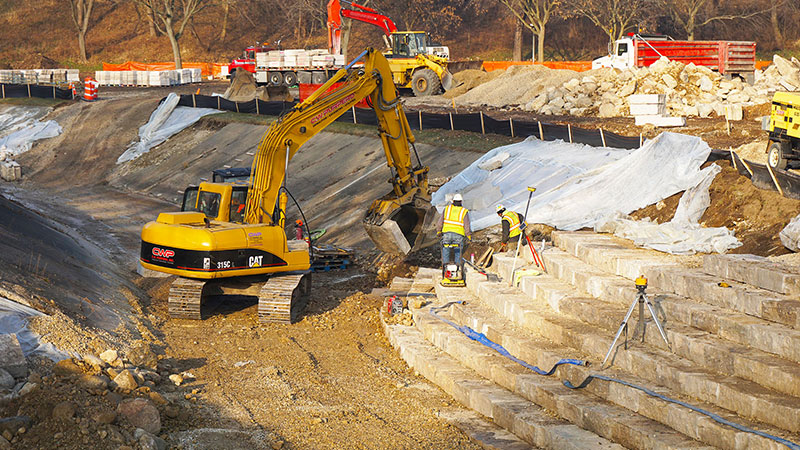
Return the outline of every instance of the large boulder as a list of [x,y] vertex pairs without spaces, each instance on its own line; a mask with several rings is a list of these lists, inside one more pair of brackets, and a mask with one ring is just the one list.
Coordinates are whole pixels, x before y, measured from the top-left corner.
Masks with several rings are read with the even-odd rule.
[[149,400],[141,398],[123,400],[117,408],[117,412],[128,420],[131,424],[152,434],[156,434],[160,431],[161,427],[160,415],[157,409]]

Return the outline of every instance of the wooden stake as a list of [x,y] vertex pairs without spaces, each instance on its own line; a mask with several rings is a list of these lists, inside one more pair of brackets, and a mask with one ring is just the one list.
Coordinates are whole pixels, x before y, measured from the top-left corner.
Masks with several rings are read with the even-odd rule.
[[448,113],[451,127],[451,131],[454,131],[454,127],[452,113]]
[[196,101],[195,94],[192,94],[192,98],[193,108],[196,108]]
[[784,196],[784,194],[782,189],[778,182],[776,177],[768,161],[767,162],[766,166],[771,177],[779,193],[783,196]]
[[259,108],[259,104],[257,96],[255,99],[254,97],[255,106],[256,110],[256,114],[259,115],[260,115]]
[[236,107],[236,112],[239,113],[239,107],[238,102],[234,102]]
[[750,168],[746,161],[747,160],[741,159],[741,161],[743,165],[750,175],[751,179],[753,176],[753,172]]
[[2,98],[5,99],[5,84],[0,85],[2,86]]
[[422,114],[421,110],[419,111],[418,111],[419,129],[421,131],[423,130],[422,115],[420,114]]
[[218,102],[217,110],[221,110],[220,97],[222,96],[217,96]]
[[573,137],[571,129],[571,125],[569,124],[568,125],[569,142],[572,143],[573,143]]
[[643,135],[644,134],[640,133],[640,147],[643,146]]
[[481,126],[482,134],[485,134],[484,120],[482,111],[480,112],[480,116]]
[[603,129],[601,128],[599,129],[602,143],[603,147],[606,147],[606,141],[604,135]]
[[351,109],[352,109],[353,123],[356,124],[357,124],[357,121],[355,107],[354,105]]
[[27,84],[27,89],[29,98],[31,97],[30,84]]
[[730,153],[731,161],[734,169],[738,171],[738,168],[736,162],[736,155],[735,153],[731,148]]
[[540,140],[544,141],[543,133],[543,129],[540,121],[537,121],[540,135]]
[[511,118],[509,118],[510,127],[511,135],[512,138],[515,137],[514,134],[513,119]]

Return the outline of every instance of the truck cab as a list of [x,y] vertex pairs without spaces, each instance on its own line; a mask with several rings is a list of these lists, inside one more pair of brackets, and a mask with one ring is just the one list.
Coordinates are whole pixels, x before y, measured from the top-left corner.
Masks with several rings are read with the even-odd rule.
[[257,44],[256,46],[247,47],[243,52],[241,57],[232,59],[229,65],[228,72],[232,77],[236,70],[243,69],[255,74],[256,62],[256,58],[255,54],[259,52],[266,52],[274,49],[270,46]]
[[644,35],[631,33],[626,37],[609,44],[609,55],[592,60],[592,69],[603,68],[613,68],[623,70],[637,66],[636,44],[636,40],[647,41],[661,41],[672,40],[671,37],[664,35]]
[[616,41],[609,45],[610,49],[609,55],[598,58],[592,61],[592,69],[605,68],[613,68],[623,70],[635,66],[635,52],[633,39],[629,38],[625,38]]

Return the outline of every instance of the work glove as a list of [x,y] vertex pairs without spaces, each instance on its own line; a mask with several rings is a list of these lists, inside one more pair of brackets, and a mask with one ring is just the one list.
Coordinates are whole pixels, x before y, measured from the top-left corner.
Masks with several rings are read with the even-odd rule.
[[506,251],[507,247],[507,243],[502,243],[501,242],[499,251],[502,252]]

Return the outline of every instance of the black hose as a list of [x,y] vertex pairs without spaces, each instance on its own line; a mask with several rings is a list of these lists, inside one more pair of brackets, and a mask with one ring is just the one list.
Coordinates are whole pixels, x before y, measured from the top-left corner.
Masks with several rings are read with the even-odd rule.
[[291,198],[298,209],[301,215],[304,225],[306,229],[306,233],[309,239],[309,249],[310,257],[313,261],[313,247],[311,239],[311,235],[310,230],[302,209],[299,204],[287,188],[284,186],[280,188],[279,194],[281,191],[285,191],[290,198]]

